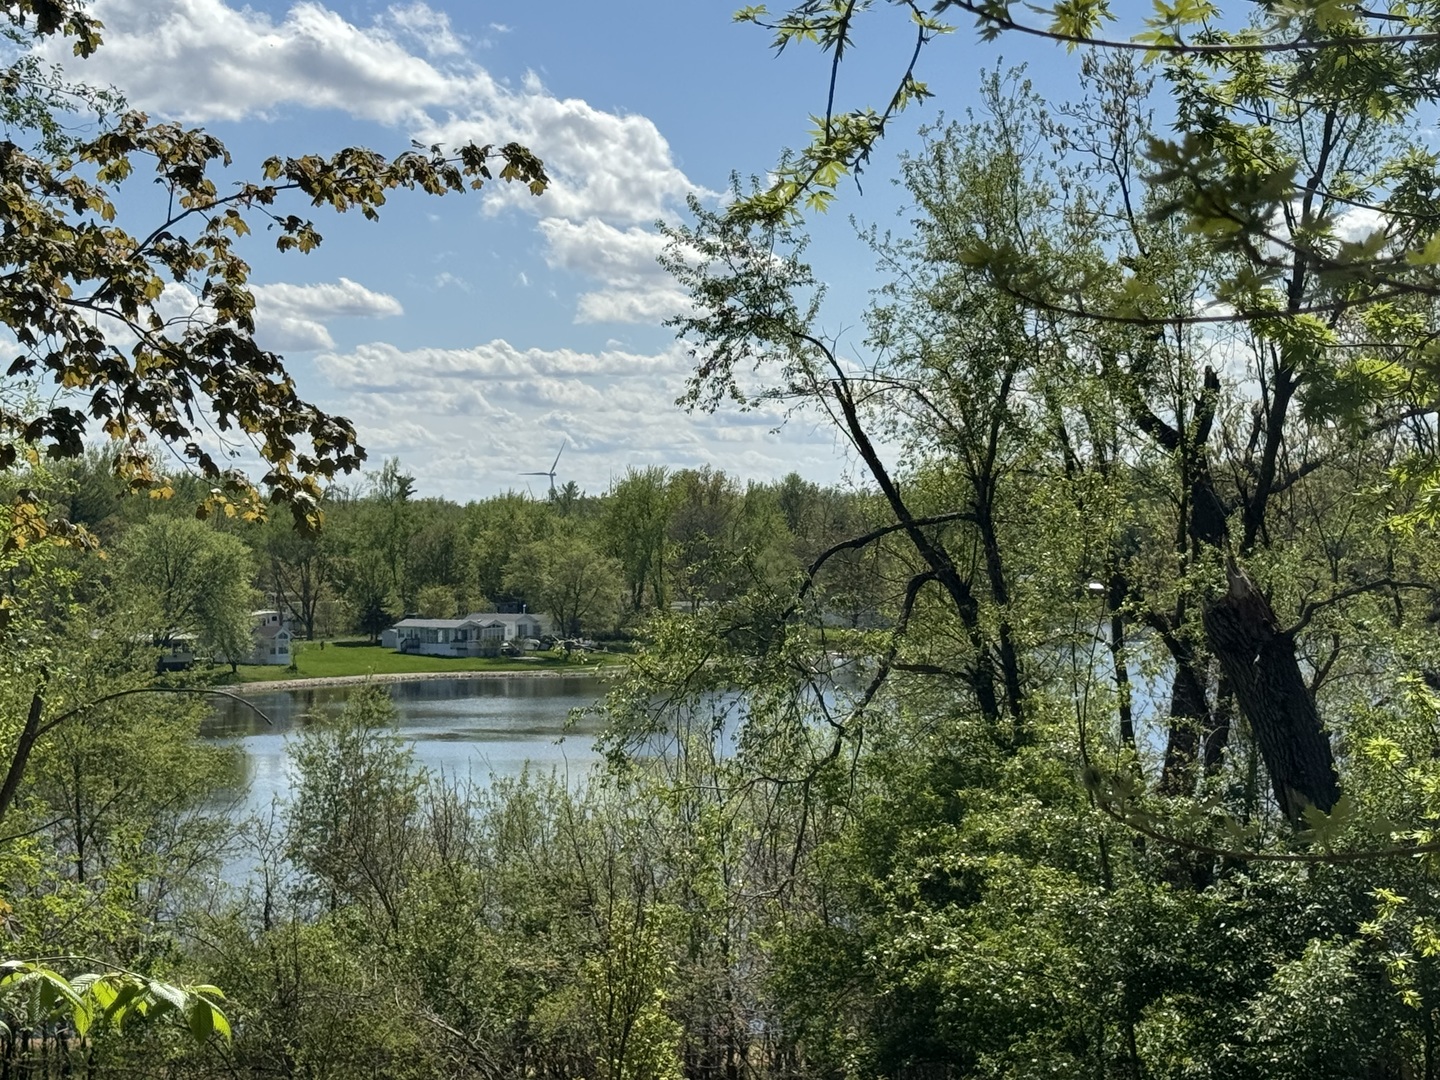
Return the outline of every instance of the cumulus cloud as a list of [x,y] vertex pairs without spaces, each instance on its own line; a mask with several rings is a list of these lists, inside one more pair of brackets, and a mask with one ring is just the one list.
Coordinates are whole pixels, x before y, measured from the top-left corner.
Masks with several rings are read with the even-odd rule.
[[[419,0],[391,4],[368,25],[357,24],[316,0],[299,0],[281,16],[217,0],[96,0],[94,11],[106,24],[106,46],[84,63],[55,54],[91,83],[118,85],[136,107],[191,123],[273,116],[298,109],[331,109],[402,130],[425,145],[520,142],[541,155],[553,183],[539,199],[518,185],[493,184],[481,200],[487,214],[521,211],[538,215],[550,265],[604,282],[604,289],[577,297],[576,322],[657,322],[678,311],[684,302],[653,265],[662,240],[642,226],[673,213],[690,193],[710,195],[676,165],[669,143],[649,117],[601,110],[580,99],[555,97],[532,72],[518,88],[503,84],[467,55],[467,45],[445,13]],[[310,324],[286,327],[291,349],[323,347],[323,334]]]
[[708,194],[673,163],[670,146],[651,120],[639,115],[619,115],[594,108],[582,99],[552,97],[536,79],[528,79],[520,94],[501,90],[487,109],[429,124],[420,129],[416,138],[427,144],[455,145],[465,142],[517,141],[532,148],[544,161],[553,182],[545,194],[536,200],[518,186],[494,187],[486,208],[492,213],[518,208],[577,221],[592,216],[629,223],[647,223],[667,215],[691,193]]
[[665,239],[654,232],[638,228],[621,229],[593,217],[580,222],[548,217],[539,223],[540,231],[547,241],[547,261],[551,265],[628,287],[666,277],[656,262],[665,247]]
[[464,41],[453,31],[448,14],[436,10],[421,2],[413,2],[408,4],[391,6],[380,21],[381,26],[393,27],[399,37],[417,46],[429,56],[452,56],[461,54],[464,50]]
[[441,390],[442,382],[524,379],[538,379],[547,377],[636,378],[650,379],[663,374],[682,375],[688,368],[688,359],[676,348],[653,356],[610,350],[598,354],[570,349],[520,348],[500,338],[487,343],[463,349],[418,348],[406,350],[385,342],[368,343],[347,354],[328,353],[316,359],[321,371],[334,383],[374,389],[397,390]]
[[120,86],[133,105],[189,122],[238,119],[267,114],[285,104],[342,109],[357,116],[388,124],[421,123],[425,107],[456,105],[467,92],[465,79],[456,79],[409,51],[384,24],[362,29],[317,3],[298,2],[280,22],[250,9],[236,10],[220,0],[102,0],[93,10],[106,24],[106,46],[76,69],[88,80]]
[[1338,215],[1335,224],[1335,232],[1340,239],[1354,242],[1366,239],[1374,232],[1387,232],[1392,222],[1382,210],[1370,207],[1349,207]]
[[193,123],[271,115],[284,107],[337,109],[360,119],[401,127],[425,143],[522,141],[543,157],[555,183],[541,200],[495,187],[494,205],[535,205],[539,212],[578,220],[593,214],[632,222],[651,221],[698,187],[675,165],[667,142],[649,118],[601,111],[578,99],[557,99],[532,75],[515,91],[468,59],[445,14],[419,2],[391,6],[370,26],[359,26],[314,0],[297,1],[282,18],[215,0],[97,0],[93,10],[106,24],[106,46],[75,69],[90,82],[119,86],[135,106]]
[[404,349],[379,341],[345,352],[322,353],[315,362],[334,392],[329,404],[357,422],[373,455],[399,454],[441,490],[463,495],[483,488],[521,488],[525,470],[545,467],[563,436],[572,448],[563,459],[560,480],[574,479],[589,491],[602,490],[610,477],[633,465],[660,464],[672,467],[716,467],[754,477],[775,477],[796,468],[821,478],[838,476],[835,447],[814,444],[803,425],[774,432],[782,417],[778,407],[737,416],[686,415],[670,403],[682,392],[690,360],[679,344],[653,354],[612,348],[600,351],[524,348],[501,339],[462,349]]
[[256,301],[256,337],[265,347],[279,351],[301,351],[333,349],[335,344],[326,323],[335,318],[382,318],[403,315],[403,307],[394,296],[373,291],[343,276],[336,282],[305,285],[286,283],[252,286]]
[[647,290],[599,290],[582,294],[577,301],[576,321],[582,323],[616,323],[649,324],[661,323],[687,310],[690,306],[689,297],[681,290],[671,288]]
[[666,244],[664,237],[650,230],[633,227],[621,229],[595,218],[575,222],[549,217],[538,224],[546,243],[546,257],[548,265],[606,283],[606,288],[581,295],[577,303],[576,322],[658,323],[686,309],[688,300],[657,261]]

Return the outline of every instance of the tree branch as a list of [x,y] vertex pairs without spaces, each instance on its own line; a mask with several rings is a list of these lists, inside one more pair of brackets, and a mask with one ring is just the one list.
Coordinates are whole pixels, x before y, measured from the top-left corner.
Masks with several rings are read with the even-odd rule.
[[1382,578],[1374,581],[1345,588],[1319,601],[1307,601],[1302,607],[1298,621],[1292,626],[1281,632],[1288,635],[1296,635],[1305,629],[1317,613],[1325,608],[1362,594],[1385,589],[1412,589],[1433,592],[1437,589],[1434,583],[1430,582]]

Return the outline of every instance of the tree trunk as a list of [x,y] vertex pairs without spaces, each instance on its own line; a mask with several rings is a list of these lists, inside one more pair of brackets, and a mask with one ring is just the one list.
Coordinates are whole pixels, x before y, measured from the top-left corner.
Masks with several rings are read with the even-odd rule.
[[1209,714],[1205,684],[1193,650],[1184,642],[1172,636],[1166,642],[1170,645],[1175,668],[1172,689],[1167,740],[1160,790],[1166,795],[1188,795],[1194,792],[1196,778],[1195,767],[1199,752],[1202,731],[1208,726]]
[[1113,610],[1110,619],[1109,647],[1112,657],[1119,721],[1119,729],[1122,745],[1133,754],[1138,750],[1133,716],[1132,695],[1126,651],[1125,624],[1123,614]]
[[38,689],[32,696],[26,719],[3,782],[0,786],[0,822],[4,819],[14,801],[27,766],[30,754],[40,735],[44,706],[44,697]]
[[968,679],[983,717],[989,724],[998,725],[1001,720],[1000,700],[993,660],[981,625],[979,604],[968,581],[961,576],[943,545],[931,539],[917,523],[881,460],[860,420],[855,402],[846,384],[838,379],[831,385],[854,444],[916,551],[951,597],[975,653],[972,669]]
[[1203,750],[1204,769],[1207,776],[1216,773],[1223,762],[1232,729],[1235,702],[1233,689],[1227,676],[1221,673],[1209,724],[1206,729]]
[[1231,556],[1227,560],[1228,591],[1205,605],[1203,616],[1208,642],[1233,690],[1236,701],[1252,728],[1281,810],[1294,825],[1303,823],[1302,812],[1310,804],[1328,813],[1339,799],[1340,790],[1331,747],[1297,660],[1293,634],[1282,631],[1269,603]]

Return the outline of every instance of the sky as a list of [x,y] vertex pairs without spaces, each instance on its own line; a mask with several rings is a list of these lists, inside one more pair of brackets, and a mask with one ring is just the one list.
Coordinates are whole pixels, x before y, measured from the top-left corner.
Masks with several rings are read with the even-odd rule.
[[[654,261],[664,244],[655,222],[684,220],[687,195],[714,204],[733,173],[762,176],[785,146],[802,142],[810,114],[822,112],[829,68],[814,49],[773,54],[764,30],[734,23],[725,0],[554,0],[546,3],[422,0],[261,0],[244,6],[220,0],[95,0],[91,9],[105,24],[105,46],[90,61],[63,60],[71,77],[120,89],[132,107],[208,129],[226,142],[236,162],[219,182],[256,178],[263,158],[364,146],[393,155],[411,144],[525,143],[545,161],[553,185],[538,199],[517,186],[437,199],[403,191],[390,199],[378,223],[314,212],[325,243],[311,255],[279,254],[262,231],[249,246],[261,344],[284,353],[303,397],[353,420],[374,468],[396,455],[422,494],[469,501],[512,489],[543,495],[548,480],[521,473],[547,470],[563,444],[556,480],[599,494],[631,467],[713,468],[747,479],[771,480],[793,471],[821,483],[844,483],[854,469],[842,440],[817,416],[772,410],[691,415],[676,405],[691,361],[663,321],[683,308],[684,297]],[[903,225],[904,203],[892,182],[896,154],[916,145],[915,128],[940,114],[929,105],[906,118],[857,188],[848,186],[838,207],[814,223],[810,260],[830,289],[825,330],[862,349],[864,304],[876,281],[855,224]],[[1054,45],[982,44],[967,27],[932,50],[922,71],[950,116],[962,115],[986,67],[1027,61],[1042,92],[1062,92],[1074,65]],[[842,72],[840,105],[881,104],[909,56],[909,29],[882,3]]]

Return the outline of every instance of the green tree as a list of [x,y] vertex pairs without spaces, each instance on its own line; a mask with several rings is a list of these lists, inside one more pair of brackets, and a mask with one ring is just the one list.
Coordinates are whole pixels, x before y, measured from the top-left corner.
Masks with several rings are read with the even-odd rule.
[[493,601],[518,599],[509,590],[505,582],[509,562],[516,552],[530,543],[546,539],[553,533],[553,522],[546,506],[515,492],[508,492],[491,499],[469,505],[466,509],[466,532],[470,538],[470,571],[475,592]]
[[341,572],[342,587],[352,624],[373,641],[378,640],[380,634],[394,623],[400,610],[391,591],[386,569],[378,560],[366,553],[347,557]]
[[410,579],[407,573],[407,556],[417,528],[414,498],[414,477],[401,472],[398,458],[386,459],[380,471],[370,474],[371,496],[362,506],[368,533],[363,542],[373,551],[387,574],[390,589],[400,598],[403,607],[411,607],[413,598]]
[[155,644],[169,646],[183,635],[193,635],[200,647],[225,658],[233,666],[247,655],[253,642],[251,614],[255,601],[251,552],[241,540],[194,519],[157,515],[147,522],[129,529],[116,547],[114,576],[119,601],[136,619],[135,628]]
[[303,531],[294,529],[288,522],[272,522],[264,526],[254,545],[262,582],[278,608],[298,623],[307,639],[314,640],[323,605],[332,599],[338,571],[337,545],[331,531]]
[[378,909],[391,931],[398,931],[403,916],[401,899],[409,877],[420,808],[419,793],[425,780],[414,766],[411,753],[392,732],[396,712],[387,691],[381,687],[366,687],[349,701],[340,717],[331,723],[307,727],[292,751],[298,778],[286,815],[289,854],[332,908],[354,902]]
[[728,561],[723,556],[740,497],[734,483],[723,472],[706,468],[699,470],[679,470],[669,478],[669,488],[673,509],[667,532],[668,552],[671,563],[670,578],[678,594],[694,608],[704,601],[721,599]]
[[665,576],[666,543],[671,512],[666,469],[648,466],[644,470],[628,469],[626,475],[606,497],[602,527],[608,552],[620,562],[628,591],[630,611],[639,613],[648,601],[654,608],[663,610],[669,602]]
[[443,585],[428,585],[421,588],[417,595],[417,610],[422,617],[429,618],[448,619],[457,617],[457,604],[454,590]]
[[532,610],[552,615],[558,633],[573,637],[583,632],[613,625],[622,589],[621,571],[617,562],[580,537],[571,536],[527,545],[514,553],[506,572],[506,588],[526,598]]
[[[667,625],[644,663],[650,696],[616,695],[614,737],[654,738],[734,684],[746,687],[734,762],[749,783],[797,787],[814,813],[856,814],[820,842],[775,953],[788,1029],[819,1071],[901,1072],[944,1064],[959,1075],[1185,1076],[1202,1060],[1212,1076],[1418,1074],[1438,1067],[1425,947],[1380,960],[1415,924],[1397,914],[1429,892],[1400,862],[1432,857],[1421,816],[1430,769],[1403,747],[1435,703],[1421,676],[1432,660],[1433,537],[1403,531],[1424,521],[1424,496],[1394,477],[1433,448],[1427,335],[1434,331],[1433,284],[1409,215],[1358,246],[1342,237],[1347,207],[1398,208],[1388,179],[1431,157],[1403,129],[1435,57],[1426,41],[1392,39],[1428,25],[1429,13],[1406,7],[1393,31],[1367,11],[1264,9],[1259,32],[1161,60],[1179,92],[1181,138],[1152,139],[1144,72],[1112,57],[1087,61],[1081,99],[1042,111],[1017,82],[990,81],[977,122],[933,131],[903,169],[915,229],[875,243],[895,282],[871,313],[869,349],[841,348],[819,329],[822,309],[783,210],[810,182],[802,171],[679,234],[674,268],[691,287],[697,314],[680,322],[700,351],[692,401],[710,405],[737,391],[731,371],[770,371],[768,397],[800,394],[829,409],[882,494],[889,518],[818,557],[795,599],[768,604],[759,592],[713,618]],[[892,630],[847,640],[868,666],[858,685],[817,683],[812,598],[829,553],[882,547],[899,578]],[[859,4],[796,7],[787,41],[813,34],[839,58]],[[828,153],[861,128],[840,123],[821,128]]]

